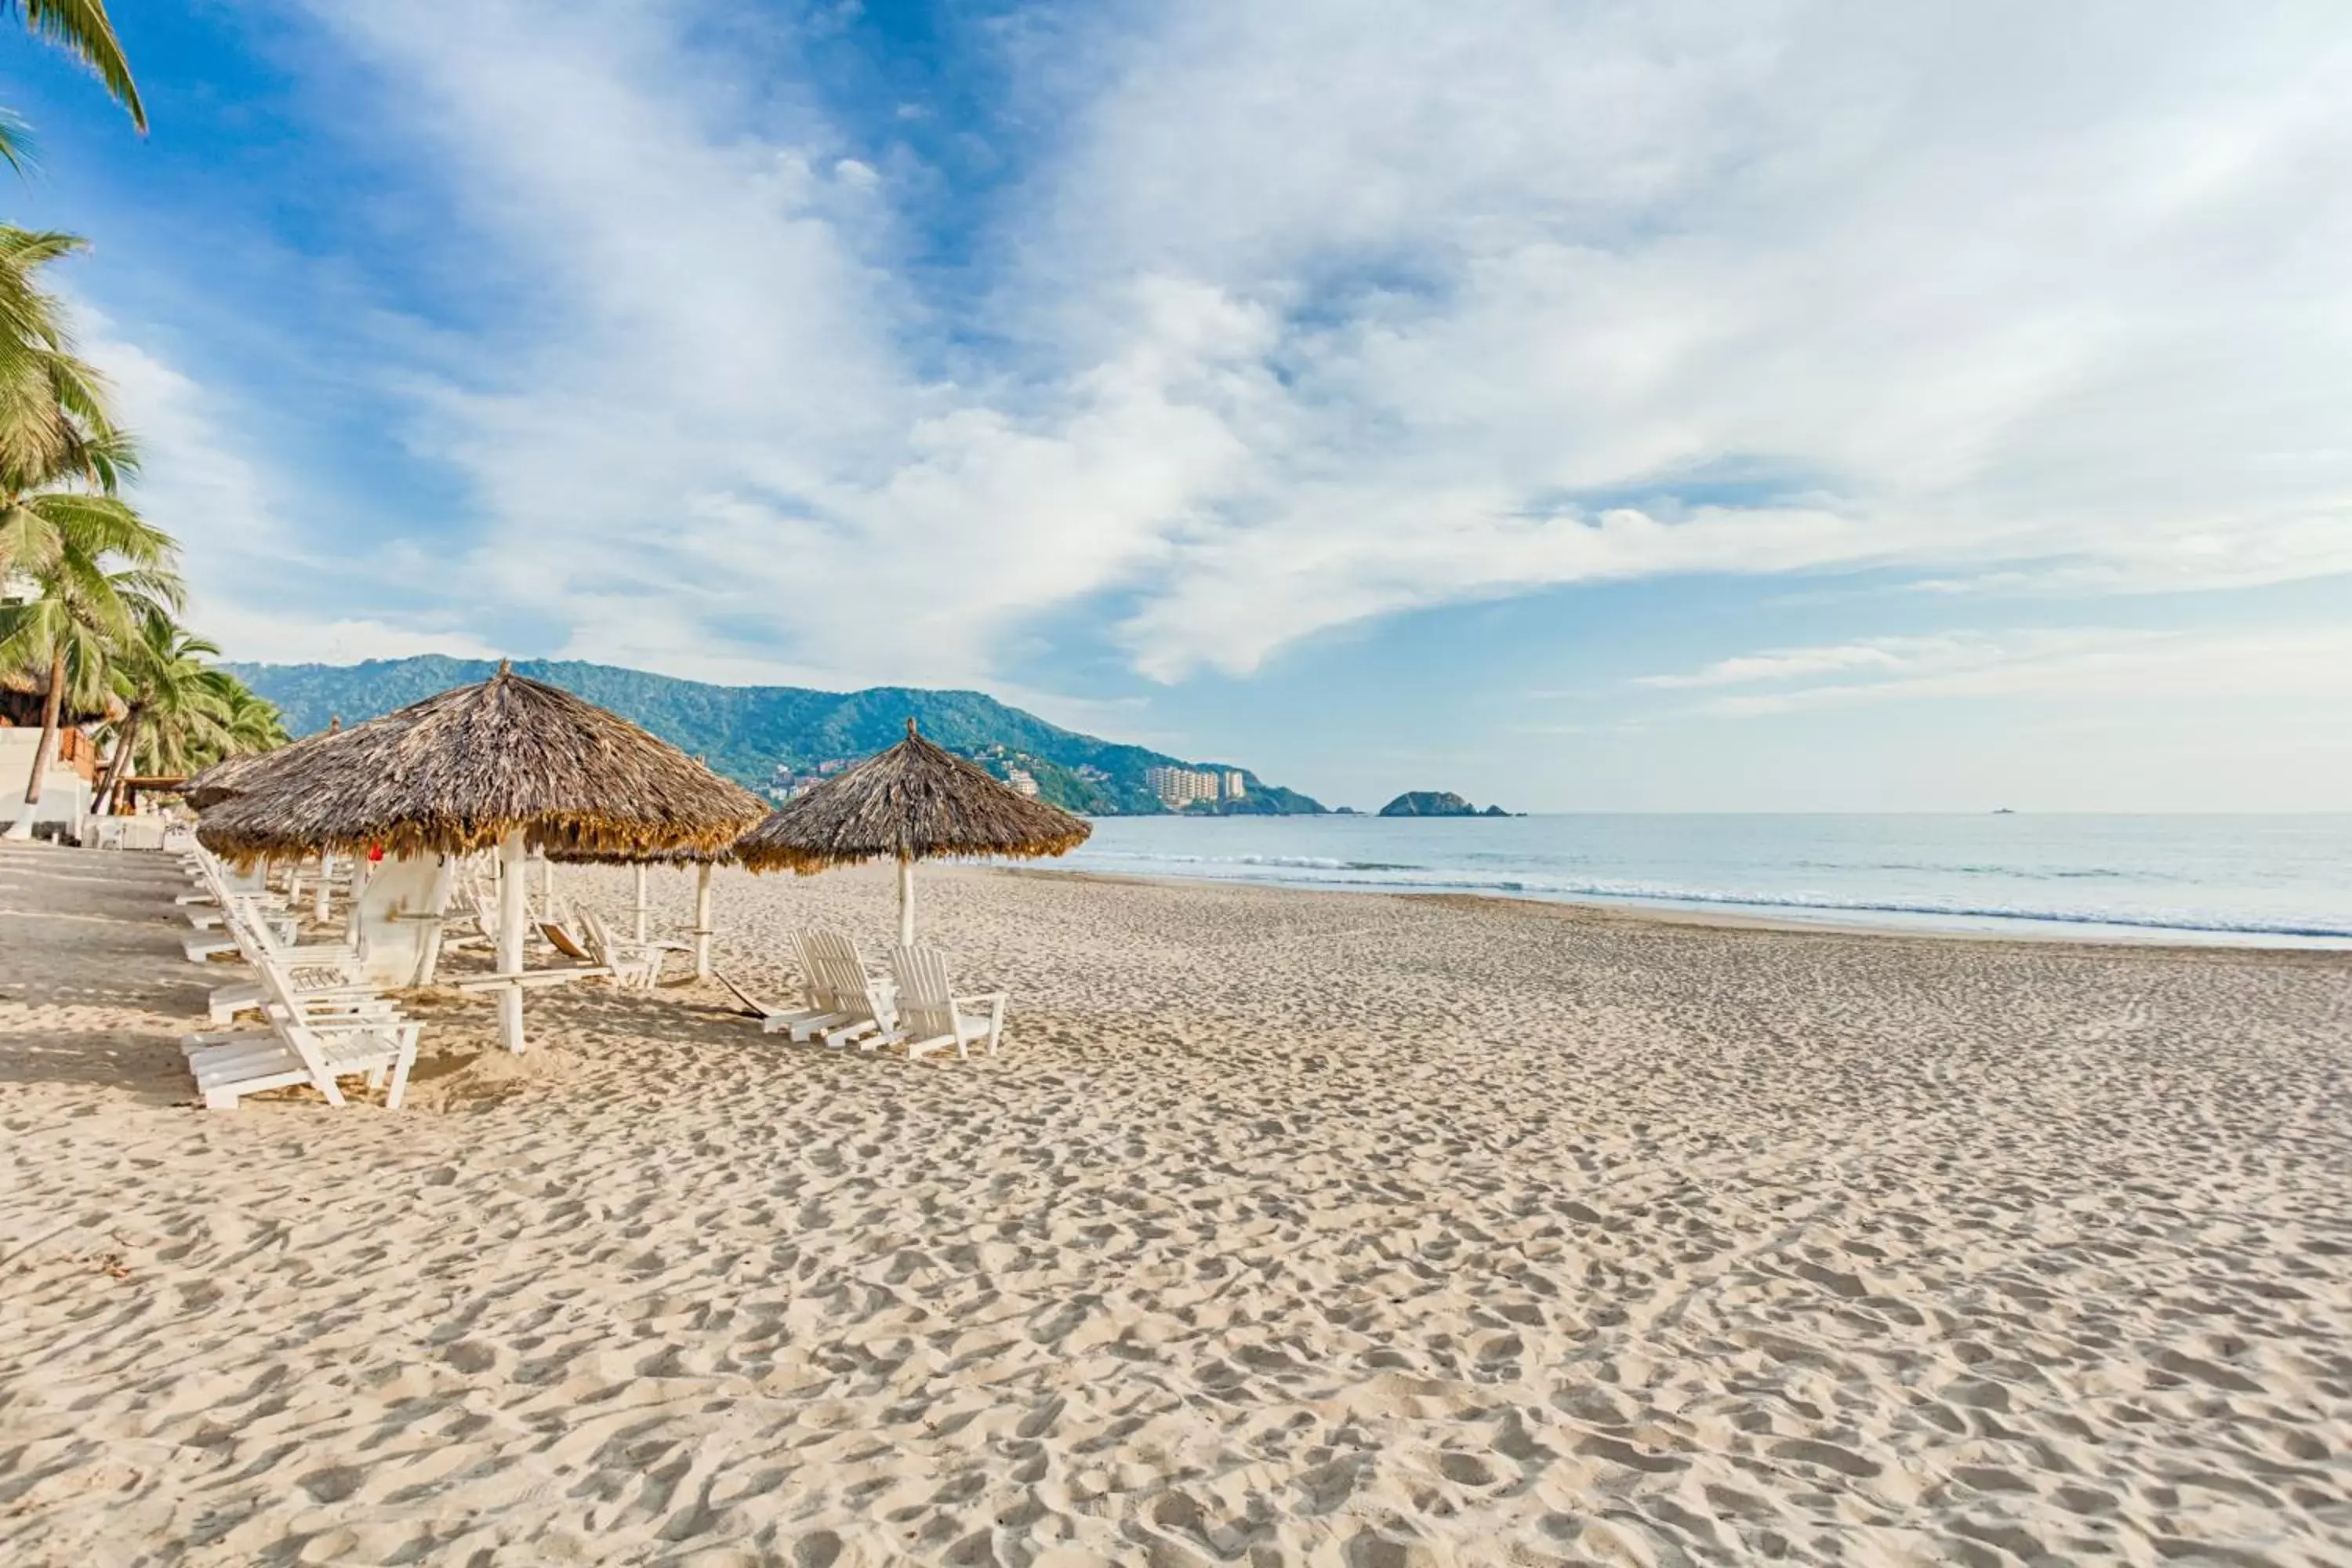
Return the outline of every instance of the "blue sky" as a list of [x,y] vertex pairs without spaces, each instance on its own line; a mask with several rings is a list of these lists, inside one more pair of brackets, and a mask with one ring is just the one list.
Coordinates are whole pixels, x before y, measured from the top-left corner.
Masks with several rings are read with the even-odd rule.
[[185,541],[201,622],[238,658],[345,660],[432,650],[594,658],[716,680],[979,686],[1076,726],[1252,768],[1339,803],[1436,786],[1528,809],[2347,809],[2352,798],[2352,20],[2342,5],[1780,4],[739,4],[710,0],[119,0],[114,9],[155,126],[142,141],[88,80],[28,41],[0,46],[0,93],[34,124],[42,164],[12,216],[90,237],[67,283],[149,453],[142,503]]

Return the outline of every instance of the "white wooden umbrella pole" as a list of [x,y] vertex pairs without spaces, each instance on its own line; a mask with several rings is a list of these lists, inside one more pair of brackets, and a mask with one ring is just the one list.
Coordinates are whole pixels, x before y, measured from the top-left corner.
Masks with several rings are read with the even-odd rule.
[[358,939],[361,924],[361,900],[368,880],[372,863],[365,853],[354,851],[345,926],[345,940],[355,942]]
[[457,856],[444,854],[436,858],[436,870],[426,913],[435,918],[425,927],[414,983],[421,987],[435,984],[445,928],[442,921],[446,913],[455,877]]
[[915,943],[913,862],[909,858],[901,858],[898,861],[898,874],[899,945],[910,947]]
[[711,896],[713,867],[705,861],[697,867],[694,943],[696,976],[699,980],[707,980],[711,974],[710,954],[713,931],[711,928]]
[[328,920],[330,913],[330,892],[334,858],[331,850],[322,850],[320,855],[319,877],[315,893],[313,914],[316,921],[322,923]]
[[[498,957],[499,973],[518,976],[522,972],[527,899],[527,854],[524,831],[518,826],[506,836],[500,846],[501,876]],[[511,1051],[520,1055],[525,1048],[522,1016],[522,987],[518,978],[499,989],[501,1042]]]
[[647,867],[641,861],[634,865],[634,942],[642,944],[647,941],[648,919]]

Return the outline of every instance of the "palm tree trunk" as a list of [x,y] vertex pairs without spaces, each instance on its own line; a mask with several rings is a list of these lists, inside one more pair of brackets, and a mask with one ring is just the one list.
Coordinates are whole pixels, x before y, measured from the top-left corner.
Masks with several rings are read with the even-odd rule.
[[100,816],[112,813],[115,795],[122,778],[129,773],[144,712],[143,703],[132,702],[117,731],[116,743],[104,777],[94,810]]
[[48,763],[56,748],[60,723],[66,658],[61,646],[53,654],[47,690],[44,705],[42,733],[36,752],[25,796],[25,809],[7,832],[7,837],[21,839],[31,837],[35,808],[40,800]]

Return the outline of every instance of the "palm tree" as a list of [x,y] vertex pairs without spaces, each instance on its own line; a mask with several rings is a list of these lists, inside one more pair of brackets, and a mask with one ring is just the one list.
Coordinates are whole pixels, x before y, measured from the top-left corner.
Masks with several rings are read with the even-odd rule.
[[[145,110],[102,0],[0,0],[0,16],[18,16],[36,37],[77,57],[99,77],[106,89],[130,114],[136,128],[143,133],[148,129]],[[0,159],[17,168],[23,168],[22,122],[0,110]]]
[[236,677],[222,669],[207,672],[220,695],[225,711],[219,725],[218,754],[222,756],[246,754],[274,750],[289,743],[291,738],[283,713],[275,703],[260,697]]
[[205,669],[202,678],[210,700],[204,719],[190,727],[180,751],[159,751],[152,759],[159,772],[188,773],[227,757],[269,751],[286,744],[290,738],[281,711],[272,703],[259,697],[230,672],[216,668]]
[[41,268],[86,247],[84,241],[70,235],[0,226],[0,502],[70,481],[110,493],[135,464],[129,444],[107,414],[103,378],[75,354],[63,321],[63,303],[40,285]]
[[218,654],[216,646],[181,628],[167,614],[152,613],[139,616],[132,637],[111,651],[112,686],[127,705],[124,717],[116,724],[110,755],[94,809],[100,814],[110,811],[122,781],[137,764],[163,773],[183,767],[192,751],[225,735],[226,702],[205,660]]
[[0,665],[47,668],[43,724],[25,795],[26,809],[7,832],[8,837],[28,838],[68,694],[81,706],[100,705],[107,695],[107,668],[111,649],[134,638],[141,616],[178,609],[184,591],[170,563],[174,552],[169,538],[139,519],[122,503],[105,497],[51,497],[84,503],[65,526],[42,540],[43,554],[16,560],[16,569],[36,582],[41,595],[28,603],[0,607]]

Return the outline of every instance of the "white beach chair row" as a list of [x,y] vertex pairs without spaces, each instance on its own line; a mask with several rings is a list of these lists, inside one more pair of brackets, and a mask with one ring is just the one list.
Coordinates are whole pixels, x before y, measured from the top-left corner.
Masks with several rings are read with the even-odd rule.
[[[192,1034],[183,1038],[183,1051],[206,1109],[231,1109],[246,1095],[308,1083],[333,1106],[346,1103],[338,1079],[358,1076],[370,1090],[383,1089],[387,1109],[398,1109],[415,1058],[421,1026],[402,1015],[394,1002],[362,982],[357,949],[344,943],[296,944],[289,921],[281,925],[267,894],[199,849],[189,858],[190,868],[219,916],[218,931],[254,972],[255,980],[215,989],[207,1007],[214,1023],[231,1023],[242,1012],[258,1013],[267,1032]],[[201,955],[192,948],[191,958],[205,963],[215,951],[208,943]]]
[[910,1058],[951,1047],[963,1058],[974,1044],[984,1044],[987,1055],[996,1055],[1002,1037],[1008,994],[1001,991],[959,996],[954,992],[943,952],[923,943],[892,948],[889,978],[877,976],[868,970],[853,937],[831,929],[813,928],[794,933],[804,984],[803,1005],[796,1010],[773,1007],[737,991],[736,994],[760,1013],[763,1033],[788,1032],[796,1043],[820,1038],[834,1048],[855,1045],[869,1052],[889,1046],[904,1047]]

